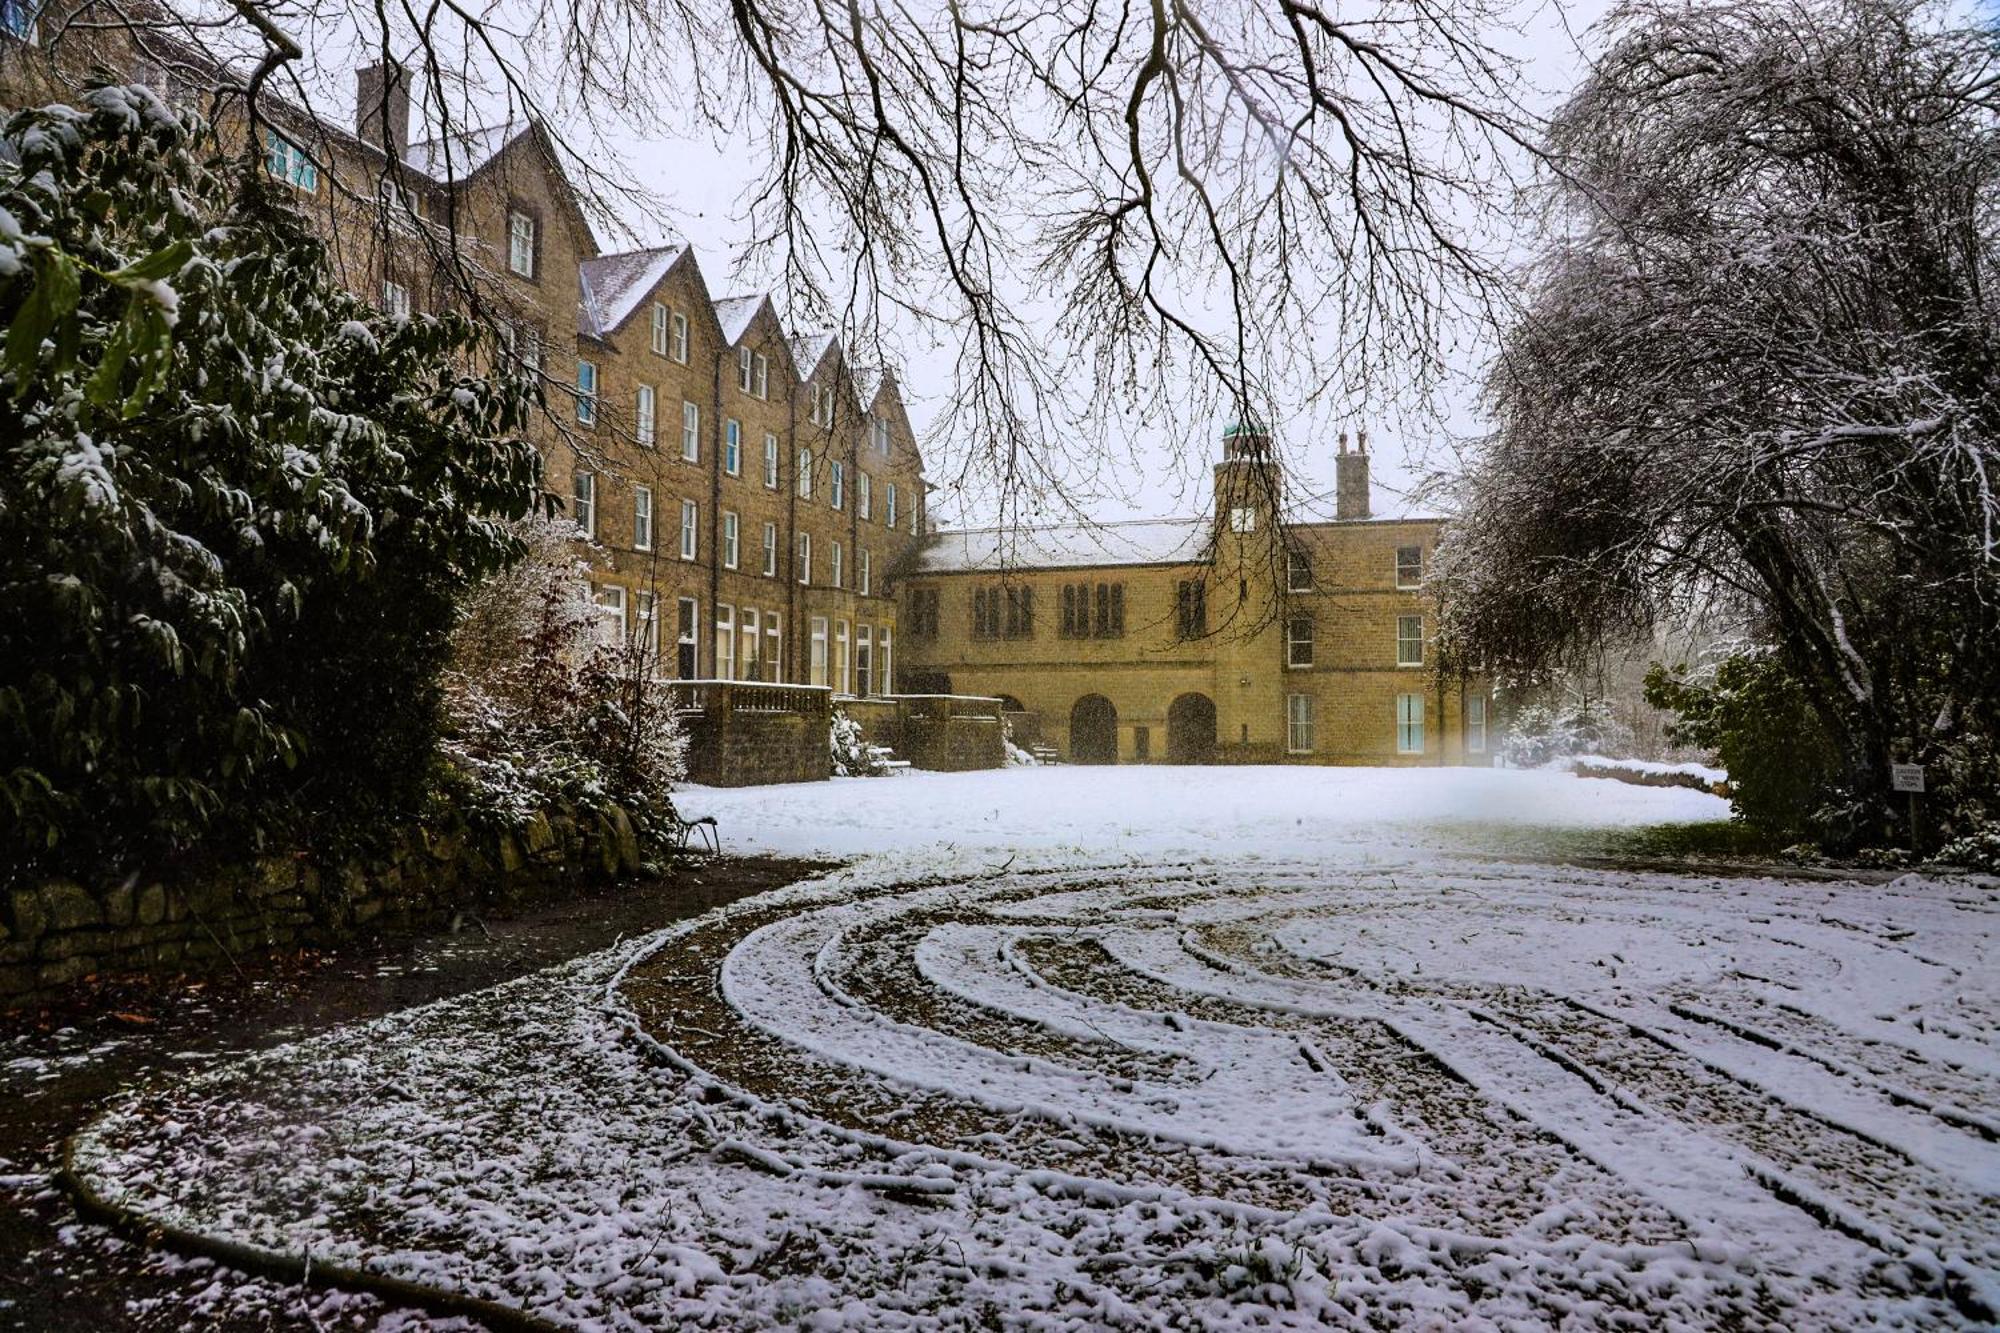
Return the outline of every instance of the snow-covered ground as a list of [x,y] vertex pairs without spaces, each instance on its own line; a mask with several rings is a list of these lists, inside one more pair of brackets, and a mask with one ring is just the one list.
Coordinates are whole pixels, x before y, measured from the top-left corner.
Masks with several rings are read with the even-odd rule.
[[716,813],[733,848],[871,853],[836,873],[506,986],[290,1046],[129,1101],[87,1134],[78,1161],[100,1188],[155,1218],[501,1299],[574,1327],[907,1327],[1797,1328],[1972,1326],[2000,1311],[2000,989],[1992,883],[1908,877],[1884,886],[1671,875],[1483,860],[1467,851],[1500,832],[1715,817],[1721,804],[1702,794],[1523,773],[1056,769],[686,794],[689,813]]
[[1542,829],[1581,831],[1729,818],[1729,803],[1706,793],[1587,783],[1570,774],[1467,768],[1218,767],[1214,768],[1052,766],[957,774],[904,772],[894,777],[728,789],[690,787],[676,797],[685,816],[714,815],[730,851],[851,856],[947,844],[963,849],[1071,849],[1087,855],[1238,855],[1383,856],[1421,848],[1493,849],[1492,840]]

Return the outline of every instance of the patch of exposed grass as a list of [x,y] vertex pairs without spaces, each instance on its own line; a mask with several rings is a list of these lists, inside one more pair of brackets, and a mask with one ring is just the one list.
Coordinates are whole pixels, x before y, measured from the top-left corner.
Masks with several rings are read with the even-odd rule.
[[1775,860],[1780,849],[1765,836],[1743,824],[1728,820],[1660,824],[1609,832],[1605,838],[1609,855],[1647,858],[1711,860]]

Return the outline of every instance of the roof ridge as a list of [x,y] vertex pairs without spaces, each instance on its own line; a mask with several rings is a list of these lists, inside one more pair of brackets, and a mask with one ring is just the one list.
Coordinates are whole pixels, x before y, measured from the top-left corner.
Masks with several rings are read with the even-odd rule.
[[1168,523],[1194,523],[1202,521],[1209,516],[1198,514],[1101,521],[1089,520],[1073,524],[1051,523],[1020,525],[989,525],[980,527],[940,529],[936,535],[964,535],[1001,532],[1048,531],[1063,529],[1109,528]]

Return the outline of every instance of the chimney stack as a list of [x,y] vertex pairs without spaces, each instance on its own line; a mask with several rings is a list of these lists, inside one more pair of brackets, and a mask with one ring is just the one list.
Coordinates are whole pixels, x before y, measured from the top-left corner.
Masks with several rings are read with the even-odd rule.
[[398,62],[372,63],[356,72],[356,132],[362,140],[382,150],[399,163],[405,158],[409,142],[410,98],[408,72]]
[[1340,451],[1336,460],[1336,520],[1365,520],[1371,516],[1369,466],[1366,428],[1357,430],[1357,450],[1348,452],[1346,431],[1340,435]]

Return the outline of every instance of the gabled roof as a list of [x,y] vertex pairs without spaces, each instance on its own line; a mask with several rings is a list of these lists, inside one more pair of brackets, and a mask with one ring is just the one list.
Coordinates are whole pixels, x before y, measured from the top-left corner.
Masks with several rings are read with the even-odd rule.
[[756,294],[720,298],[713,301],[714,314],[720,326],[725,344],[733,346],[741,340],[758,311],[769,302],[767,294]]
[[788,340],[793,360],[801,379],[810,378],[826,358],[839,344],[836,335],[828,331],[792,335]]
[[876,366],[855,369],[852,374],[853,386],[858,402],[864,412],[874,404],[888,378],[883,367]]
[[580,332],[603,338],[622,326],[680,258],[688,252],[687,244],[677,244],[586,259],[579,266]]
[[529,122],[510,120],[501,124],[464,130],[439,138],[410,143],[404,154],[404,166],[436,181],[462,180],[481,170],[515,139],[529,132]]
[[1150,565],[1185,564],[1200,561],[1212,533],[1212,518],[1196,517],[1045,527],[1009,527],[946,531],[933,534],[915,558],[914,571],[918,574]]

